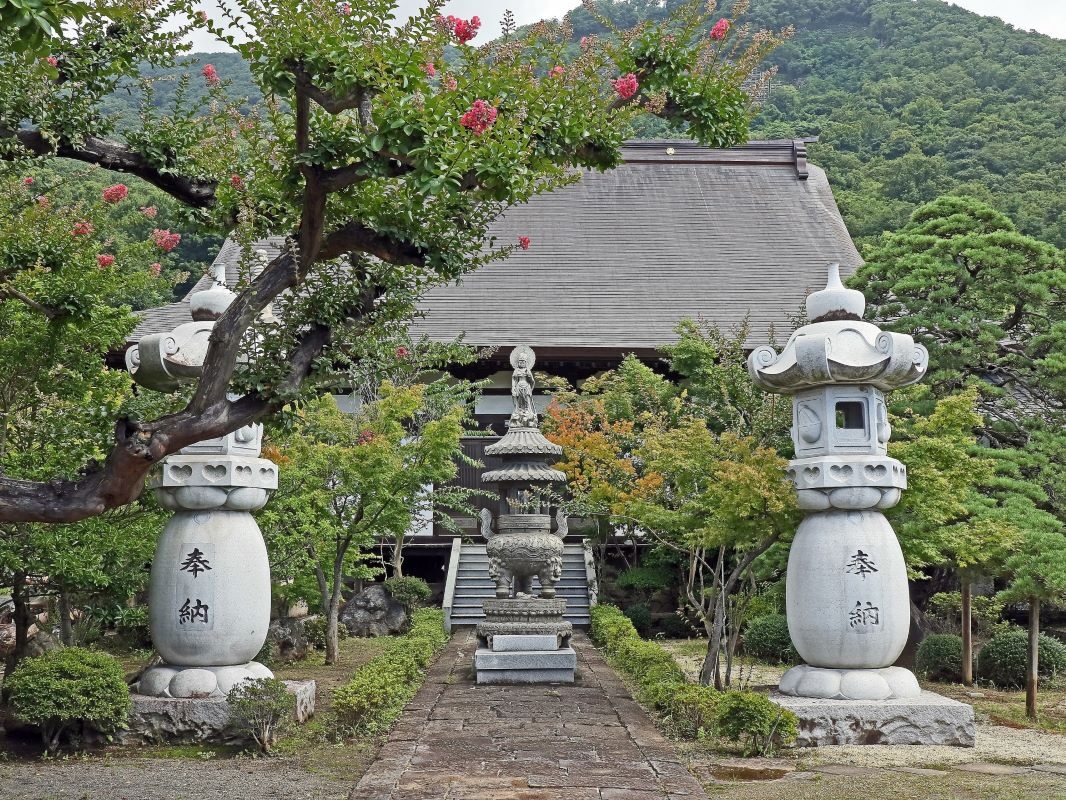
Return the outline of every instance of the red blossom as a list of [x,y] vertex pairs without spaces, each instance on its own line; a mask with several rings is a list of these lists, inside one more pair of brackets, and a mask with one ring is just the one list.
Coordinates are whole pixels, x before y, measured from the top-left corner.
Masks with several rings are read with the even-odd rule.
[[158,210],[153,204],[152,206],[141,207],[140,211],[146,218],[153,219],[157,216]]
[[555,65],[549,72],[549,76],[556,78],[560,77],[564,75],[566,71],[565,67],[561,65]]
[[409,349],[403,346],[398,346],[395,351],[396,358],[404,359],[411,355]]
[[528,250],[530,246],[531,242],[530,237],[526,236],[518,236],[518,243],[522,250]]
[[209,86],[216,86],[220,84],[221,80],[215,67],[211,64],[207,64],[202,68],[201,72]]
[[103,190],[102,195],[104,202],[111,204],[116,204],[125,199],[128,195],[129,191],[127,186],[123,184],[115,184]]
[[90,235],[94,229],[92,224],[87,221],[80,221],[76,223],[71,232],[73,236]]
[[244,188],[244,182],[241,176],[236,174],[232,174],[229,180],[231,187],[240,190]]
[[621,99],[629,99],[635,95],[639,88],[639,84],[635,74],[629,73],[612,81],[612,85]]
[[729,20],[724,18],[718,20],[712,28],[710,32],[711,38],[718,40],[723,39],[729,31],[731,24]]
[[497,117],[497,110],[485,101],[478,99],[473,104],[469,110],[463,114],[460,120],[461,125],[467,128],[477,135],[481,135],[493,125]]
[[108,254],[99,254],[97,257],[97,261],[100,268],[106,268],[111,266],[115,261],[115,256]]
[[360,445],[367,444],[375,439],[375,433],[370,430],[362,430],[357,437],[357,444]]
[[51,55],[46,58],[46,62],[53,67],[57,67],[59,62],[57,57]]
[[34,177],[25,177],[22,181],[23,186],[30,186],[34,184]]
[[181,238],[180,234],[171,232],[168,230],[154,229],[150,237],[155,245],[165,252],[170,252],[175,249],[180,242]]
[[427,76],[431,78],[436,76],[436,70],[435,66],[432,62],[428,62],[422,65],[422,69]]
[[155,262],[149,265],[149,270],[150,274],[154,277],[159,277],[162,270],[162,266],[159,262]]

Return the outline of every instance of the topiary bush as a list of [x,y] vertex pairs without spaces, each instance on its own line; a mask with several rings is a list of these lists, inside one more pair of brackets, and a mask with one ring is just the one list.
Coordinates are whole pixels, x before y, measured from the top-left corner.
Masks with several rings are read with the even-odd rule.
[[614,646],[626,639],[635,638],[639,639],[639,635],[632,621],[628,619],[618,607],[607,604],[599,604],[590,608],[590,625],[589,634],[594,644],[602,648],[610,654]]
[[[1028,659],[1028,632],[1022,629],[1013,629],[995,635],[980,649],[977,660],[977,672],[979,677],[1001,688],[1018,688],[1024,686]],[[1050,636],[1041,634],[1039,638],[1038,672],[1041,677],[1048,678],[1066,670],[1066,645]]]
[[426,581],[416,577],[392,577],[384,581],[385,588],[394,599],[404,605],[405,609],[409,612],[424,605],[432,595],[432,590]]
[[287,691],[284,682],[271,678],[257,679],[246,679],[238,683],[230,692],[227,698],[229,704],[231,724],[254,740],[262,753],[268,754],[279,733],[292,721],[296,697]]
[[420,609],[413,614],[411,627],[408,633],[391,641],[382,653],[358,669],[350,682],[336,691],[333,696],[333,709],[341,725],[353,731],[376,733],[388,728],[420,687],[425,677],[425,670],[447,642],[448,636],[443,627],[443,612],[437,609]]
[[671,687],[666,708],[662,709],[666,717],[666,722],[680,738],[698,740],[712,733],[715,725],[718,699],[721,695],[711,687],[697,684],[682,683]]
[[915,662],[915,669],[918,674],[929,680],[941,682],[962,682],[962,662],[963,646],[961,637],[953,634],[933,634],[923,639],[917,650]]
[[3,681],[11,711],[18,720],[40,727],[46,751],[52,752],[58,747],[64,734],[89,727],[109,736],[125,726],[131,704],[130,695],[121,665],[111,655],[73,647],[53,651],[24,661]]
[[785,615],[779,614],[771,614],[755,618],[748,625],[744,633],[743,644],[744,652],[752,657],[772,663],[784,663],[789,664],[797,662],[799,658],[791,640]]
[[745,755],[769,755],[778,747],[788,745],[795,741],[798,729],[798,719],[794,713],[772,702],[764,695],[747,691],[731,691],[720,694],[716,699],[715,712],[715,727],[718,734],[732,741],[744,743]]

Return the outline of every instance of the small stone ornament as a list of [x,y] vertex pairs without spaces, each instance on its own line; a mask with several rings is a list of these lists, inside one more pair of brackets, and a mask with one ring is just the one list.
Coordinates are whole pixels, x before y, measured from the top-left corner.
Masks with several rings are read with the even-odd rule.
[[833,264],[826,289],[809,295],[806,302],[810,323],[795,331],[779,355],[770,346],[754,349],[747,362],[751,378],[765,390],[794,396],[792,436],[797,456],[789,463],[788,476],[796,486],[799,508],[810,512],[800,525],[790,551],[786,581],[786,611],[791,638],[805,664],[786,672],[778,688],[783,694],[811,698],[875,701],[918,697],[921,689],[911,672],[892,666],[907,643],[910,615],[906,565],[896,535],[881,511],[897,504],[907,484],[906,466],[886,454],[891,432],[883,392],[920,381],[928,366],[928,352],[908,335],[885,332],[861,318],[866,306],[862,293],[842,286],[837,265]]
[[[194,444],[165,459],[149,484],[162,507],[174,512],[158,541],[152,564],[149,603],[152,642],[165,663],[145,671],[136,687],[137,693],[154,697],[205,698],[225,696],[241,679],[274,677],[269,669],[253,660],[265,642],[270,622],[270,569],[262,534],[250,512],[263,507],[279,481],[277,464],[260,457],[262,429],[258,424],[244,427],[228,435]],[[127,352],[127,363],[136,383],[161,391],[174,391],[180,384],[199,378],[212,328],[235,295],[224,287],[224,276],[219,274],[213,287],[190,297],[194,322],[182,324],[170,333],[145,337]]]

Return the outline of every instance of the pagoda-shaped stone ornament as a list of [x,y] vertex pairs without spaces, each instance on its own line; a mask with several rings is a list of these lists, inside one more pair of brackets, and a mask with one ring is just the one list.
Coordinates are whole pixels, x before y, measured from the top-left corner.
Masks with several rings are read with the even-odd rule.
[[[251,512],[264,506],[279,477],[276,464],[260,457],[262,425],[245,426],[225,436],[191,445],[164,460],[150,484],[160,504],[174,513],[158,540],[152,564],[149,598],[150,624],[153,644],[165,663],[147,669],[134,689],[141,695],[165,698],[223,698],[241,679],[274,677],[269,669],[253,660],[265,642],[270,622],[270,569],[262,535]],[[235,295],[224,287],[223,275],[216,275],[214,287],[190,296],[193,321],[178,326],[172,332],[147,336],[127,352],[127,367],[137,383],[159,391],[172,391],[200,376],[212,329]]]
[[561,447],[547,440],[541,432],[533,397],[535,353],[527,346],[518,346],[511,352],[513,410],[505,437],[485,449],[486,455],[501,457],[501,467],[483,473],[482,482],[499,486],[496,512],[486,508],[481,514],[481,530],[486,540],[490,576],[496,586],[496,597],[484,600],[485,619],[477,627],[479,646],[475,658],[479,683],[502,683],[573,682],[577,656],[569,645],[573,625],[562,618],[566,610],[566,600],[556,597],[555,585],[561,578],[563,543],[567,530],[565,515],[558,511],[554,518],[544,490],[565,481],[565,474],[549,465],[564,453]]
[[[861,318],[865,309],[864,294],[841,285],[838,264],[831,265],[827,288],[807,296],[806,307],[810,323],[795,331],[780,354],[770,347],[755,348],[747,362],[752,380],[765,390],[793,396],[792,438],[796,452],[787,472],[797,489],[798,506],[808,514],[800,524],[790,550],[786,581],[786,610],[790,636],[805,664],[792,668],[781,678],[779,690],[783,696],[831,702],[813,713],[809,707],[782,702],[797,712],[806,726],[800,743],[823,744],[887,741],[882,718],[898,717],[895,743],[913,743],[972,744],[972,708],[949,700],[946,714],[938,696],[922,692],[912,672],[894,665],[908,641],[910,608],[906,566],[897,537],[882,511],[896,505],[907,484],[906,466],[886,453],[891,431],[883,392],[916,383],[925,375],[929,353],[909,335],[884,331]],[[939,722],[904,724],[906,711],[856,711],[846,703],[838,708],[831,701],[935,705]],[[969,742],[963,728],[969,712]]]

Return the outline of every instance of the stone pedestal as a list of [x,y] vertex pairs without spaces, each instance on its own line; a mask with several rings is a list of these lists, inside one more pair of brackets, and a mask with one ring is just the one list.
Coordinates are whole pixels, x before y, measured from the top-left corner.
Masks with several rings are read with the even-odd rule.
[[562,618],[566,610],[566,601],[561,598],[549,599],[530,597],[512,598],[488,598],[483,603],[486,618],[476,626],[479,647],[490,650],[495,649],[494,638],[499,636],[513,642],[534,635],[538,637],[553,637],[556,641],[555,648],[567,647],[573,632],[572,624]]
[[797,746],[812,747],[835,745],[937,745],[974,747],[976,734],[973,708],[968,705],[924,690],[919,696],[903,699],[873,700],[845,700],[798,697],[775,693],[769,695],[772,701],[796,714],[799,719]]
[[[191,743],[210,742],[220,744],[244,744],[248,739],[231,726],[229,704],[223,695],[190,698],[154,697],[134,693],[132,697],[132,706],[127,728],[120,737],[123,743]],[[316,682],[310,681],[285,681],[288,691],[295,696],[294,718],[299,724],[306,721],[314,715],[316,696]]]
[[558,647],[558,638],[553,635],[494,635],[491,640],[491,647],[479,647],[475,654],[475,665],[478,684],[518,683],[573,683],[576,669],[576,653],[569,645]]

